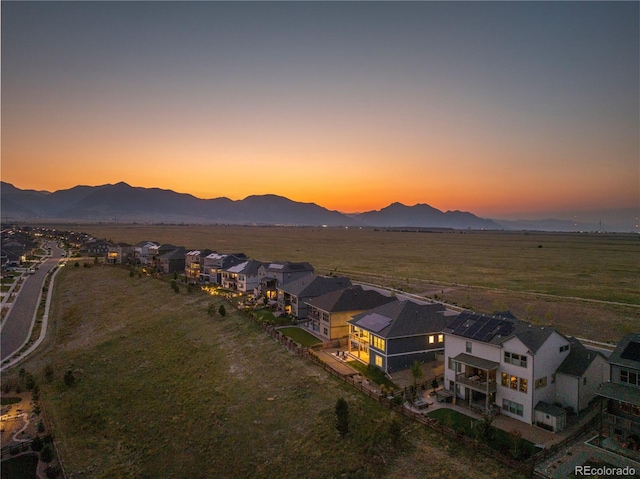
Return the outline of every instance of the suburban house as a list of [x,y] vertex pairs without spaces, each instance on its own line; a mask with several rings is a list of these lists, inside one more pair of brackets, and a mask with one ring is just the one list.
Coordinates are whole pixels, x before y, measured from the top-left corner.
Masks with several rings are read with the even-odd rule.
[[158,243],[149,241],[142,241],[133,246],[133,262],[136,264],[141,264],[145,265],[148,264],[148,260],[150,255],[149,250],[152,247],[158,247],[159,245]]
[[81,252],[86,252],[87,255],[92,256],[96,256],[107,257],[109,249],[112,245],[108,242],[104,240],[92,239],[84,244]]
[[419,304],[412,301],[394,301],[353,316],[348,322],[350,326],[348,348],[349,354],[364,363],[374,365],[389,374],[409,367],[417,360],[423,362],[435,360],[437,352],[444,352],[444,329],[451,320],[451,313],[447,316],[447,310],[440,304]]
[[213,252],[205,256],[202,267],[201,276],[206,284],[207,283],[222,285],[222,281],[223,271],[231,267],[247,261],[248,259],[244,253],[222,254],[215,252]]
[[[518,320],[507,312],[492,316],[487,316],[464,311],[445,328],[445,387],[448,391],[440,394],[453,396],[456,402],[486,414],[495,414],[499,408],[503,414],[530,424],[534,424],[555,431],[563,429],[566,424],[566,412],[563,400],[571,403],[571,408],[577,408],[594,398],[592,384],[599,385],[602,380],[602,372],[598,370],[597,363],[581,371],[573,367],[573,358],[565,363],[571,352],[572,342],[552,328],[536,326]],[[578,397],[567,394],[575,376],[589,386]],[[578,357],[585,352],[581,350]]]
[[185,255],[185,277],[187,281],[193,284],[205,281],[201,275],[204,269],[204,261],[205,257],[213,252],[207,249],[202,250],[196,250],[188,251]]
[[633,333],[625,335],[608,359],[610,369],[610,381],[601,385],[597,393],[601,397],[607,399],[606,407],[603,413],[603,421],[604,433],[610,437],[614,437],[625,443],[634,436],[636,443],[640,443],[640,333]]
[[185,247],[179,247],[161,255],[157,259],[157,267],[159,271],[165,274],[178,273],[184,272],[185,264]]
[[313,266],[306,262],[296,263],[286,261],[284,262],[277,262],[263,263],[259,271],[259,283],[255,289],[254,293],[256,297],[266,296],[268,300],[277,300],[277,288],[308,275],[313,274],[314,270]]
[[289,314],[299,320],[306,319],[308,306],[306,302],[316,297],[335,291],[352,286],[351,281],[345,277],[320,276],[315,274],[309,274],[283,285],[277,287],[278,309],[285,314]]
[[575,338],[570,338],[570,353],[563,363],[558,368],[556,374],[556,398],[555,402],[575,412],[580,412],[586,409],[594,398],[601,384],[609,380],[609,369],[606,357],[601,353],[587,348]]
[[332,292],[312,299],[306,302],[309,308],[307,315],[307,327],[326,340],[340,339],[349,336],[349,326],[348,322],[354,315],[397,300],[392,297],[385,296],[374,290],[365,290],[359,285]]
[[[162,255],[176,250],[180,248],[170,244],[163,244],[161,245],[155,245],[148,248],[147,260],[147,264],[153,267],[160,269],[159,259]],[[184,247],[183,250],[183,256],[184,254]],[[182,261],[184,262],[184,256]],[[184,263],[183,267],[184,269]]]
[[258,284],[258,271],[262,264],[262,263],[256,260],[249,260],[231,267],[222,272],[222,284],[223,288],[247,293],[251,293]]
[[134,247],[126,243],[118,243],[114,245],[109,245],[108,252],[106,258],[106,262],[109,264],[126,264],[130,262],[133,258],[134,252]]

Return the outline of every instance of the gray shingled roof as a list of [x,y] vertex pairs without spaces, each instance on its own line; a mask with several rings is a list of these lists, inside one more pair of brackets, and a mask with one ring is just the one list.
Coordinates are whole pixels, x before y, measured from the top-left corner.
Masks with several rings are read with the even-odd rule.
[[535,407],[535,410],[554,417],[559,417],[563,415],[566,415],[566,411],[562,408],[553,404],[547,403],[543,401],[539,401]]
[[358,311],[371,309],[376,307],[397,300],[394,298],[385,296],[373,290],[365,290],[360,286],[353,286],[345,289],[332,292],[307,301],[308,304],[324,311],[332,312]]
[[509,312],[505,312],[505,317],[497,314],[491,316],[465,311],[452,320],[445,329],[446,333],[492,344],[498,345],[516,336],[531,352],[535,353],[555,330],[552,328],[535,326],[517,319]]
[[596,394],[603,397],[628,403],[636,406],[640,406],[640,394],[638,394],[638,388],[627,384],[621,383],[608,382],[602,384],[599,388]]
[[250,260],[238,264],[226,269],[225,271],[239,274],[250,275],[257,275],[258,269],[262,264],[260,261],[254,260]]
[[637,357],[637,354],[640,349],[640,333],[631,333],[624,336],[622,340],[618,344],[615,350],[611,354],[609,358],[609,363],[618,365],[634,369],[640,369],[640,357]]
[[353,286],[348,277],[330,277],[311,274],[282,286],[280,289],[287,293],[298,297],[309,298],[313,298],[338,290]]
[[577,377],[582,377],[596,357],[596,356],[601,355],[604,359],[604,356],[595,351],[589,350],[578,340],[575,338],[568,338],[570,342],[570,352],[561,365],[558,367],[557,372]]
[[[418,304],[411,301],[394,301],[354,316],[349,323],[374,332],[379,337],[388,338],[413,336],[443,331],[450,319],[444,316],[445,307],[440,304]],[[379,324],[380,328],[375,332],[369,325]],[[387,321],[379,321],[378,317],[385,318]]]
[[160,256],[159,257],[160,260],[166,260],[185,259],[185,256],[186,252],[185,248],[180,247],[166,253]]

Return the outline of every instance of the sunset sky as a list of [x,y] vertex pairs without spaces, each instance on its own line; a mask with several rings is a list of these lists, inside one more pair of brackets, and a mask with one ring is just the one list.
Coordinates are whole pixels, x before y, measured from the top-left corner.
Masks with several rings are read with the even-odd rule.
[[639,2],[166,2],[2,2],[2,180],[24,189],[54,190],[124,181],[134,186],[167,188],[204,198],[227,197],[239,200],[249,195],[272,193],[346,212],[380,209],[395,201],[407,204],[426,203],[442,210],[460,209],[491,218],[539,217],[611,209],[638,209],[640,173],[639,152]]

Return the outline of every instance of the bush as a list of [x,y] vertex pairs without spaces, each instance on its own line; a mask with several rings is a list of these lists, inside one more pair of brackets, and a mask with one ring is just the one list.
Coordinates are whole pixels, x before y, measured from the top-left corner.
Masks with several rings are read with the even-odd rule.
[[339,398],[336,403],[335,409],[336,417],[336,428],[341,437],[345,437],[349,432],[349,409],[348,404],[344,398]]
[[66,386],[70,387],[74,385],[75,383],[75,378],[72,371],[68,369],[64,376],[64,382]]
[[36,436],[33,441],[31,445],[31,449],[35,452],[38,452],[42,450],[44,446],[44,444],[42,440],[39,436]]
[[46,463],[50,463],[53,460],[54,456],[54,452],[52,447],[50,443],[46,443],[48,444],[45,444],[40,452],[40,460]]
[[220,315],[220,316],[224,317],[226,314],[226,307],[225,309],[224,305],[220,305],[218,311]]

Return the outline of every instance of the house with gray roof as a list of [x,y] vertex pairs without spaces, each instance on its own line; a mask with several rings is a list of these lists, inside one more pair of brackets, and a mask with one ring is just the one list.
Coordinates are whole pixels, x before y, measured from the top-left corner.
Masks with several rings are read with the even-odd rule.
[[385,296],[374,290],[365,290],[359,285],[332,292],[312,299],[306,302],[309,308],[307,318],[307,327],[326,340],[333,340],[347,337],[349,333],[349,326],[348,322],[354,315],[397,300],[392,297]]
[[257,297],[264,296],[269,300],[276,300],[278,288],[303,277],[314,273],[314,269],[312,265],[306,262],[273,261],[263,263],[259,271],[259,284],[254,293]]
[[208,249],[204,249],[202,250],[191,250],[185,253],[185,276],[190,283],[194,284],[199,283],[203,283],[205,278],[202,274],[204,270],[204,259],[210,254],[214,252]]
[[230,267],[223,271],[222,278],[222,286],[227,289],[247,293],[251,293],[258,284],[258,271],[262,264],[260,261],[254,260],[248,260],[244,262]]
[[[576,407],[587,399],[586,389],[580,398],[571,397],[566,390],[571,386],[568,377],[580,372],[574,366],[574,361],[582,356],[583,352],[579,345],[552,328],[533,325],[519,320],[505,313],[489,316],[464,311],[445,328],[445,387],[456,403],[487,414],[501,413],[527,423],[558,431],[566,426],[566,414],[564,400]],[[601,381],[596,366],[590,372],[586,369],[579,376],[583,381],[586,373],[598,386]],[[558,369],[562,371],[563,386],[558,387]],[[575,357],[569,358],[573,346],[578,349]]]
[[640,333],[632,333],[624,336],[608,359],[610,370],[610,381],[602,384],[597,393],[601,397],[606,400],[606,407],[603,413],[603,434],[620,439],[622,444],[628,444],[631,438],[640,444]]
[[165,274],[180,273],[184,271],[185,263],[185,253],[186,251],[184,247],[178,247],[157,257],[156,262],[158,270]]
[[247,256],[243,253],[231,253],[227,254],[212,252],[204,257],[202,266],[201,275],[205,283],[222,285],[222,281],[223,271],[231,267],[247,261]]
[[349,354],[362,362],[376,366],[388,374],[408,368],[416,360],[425,362],[435,359],[436,352],[444,352],[444,329],[452,318],[444,313],[448,311],[440,304],[420,304],[410,301],[394,301],[356,315],[348,322],[350,326],[348,348]]
[[293,317],[299,320],[304,320],[307,316],[308,306],[306,302],[312,299],[334,291],[340,290],[352,286],[351,281],[346,277],[321,276],[314,274],[308,274],[294,281],[278,286],[277,293],[278,309],[285,314],[289,314]]

